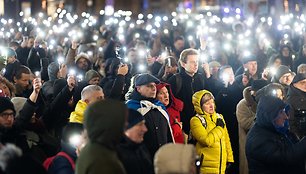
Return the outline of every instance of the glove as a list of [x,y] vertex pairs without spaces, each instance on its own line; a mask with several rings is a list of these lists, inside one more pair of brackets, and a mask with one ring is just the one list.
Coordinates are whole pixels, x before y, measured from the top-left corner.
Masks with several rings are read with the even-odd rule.
[[224,128],[225,124],[221,118],[217,118],[216,125],[216,126],[220,126],[220,127]]
[[226,172],[224,173],[228,174],[226,173],[232,173],[231,168],[231,166],[235,163],[229,162],[227,162],[226,167]]

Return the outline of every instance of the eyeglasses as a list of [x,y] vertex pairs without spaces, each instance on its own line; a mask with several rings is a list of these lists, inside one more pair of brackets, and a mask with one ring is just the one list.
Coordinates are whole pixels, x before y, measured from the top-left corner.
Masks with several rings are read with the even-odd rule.
[[15,113],[14,112],[8,113],[4,113],[6,112],[2,113],[1,112],[0,117],[1,117],[5,119],[8,119],[10,116],[13,117],[15,116]]

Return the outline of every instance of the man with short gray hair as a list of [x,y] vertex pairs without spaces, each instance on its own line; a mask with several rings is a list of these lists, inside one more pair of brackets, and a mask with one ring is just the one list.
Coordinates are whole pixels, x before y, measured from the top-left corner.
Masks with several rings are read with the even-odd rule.
[[69,122],[83,123],[83,118],[84,120],[83,114],[88,105],[99,100],[103,100],[104,99],[104,95],[103,90],[100,86],[94,85],[89,85],[84,88],[81,93],[81,100],[79,100],[76,106],[75,111],[71,113],[69,120]]

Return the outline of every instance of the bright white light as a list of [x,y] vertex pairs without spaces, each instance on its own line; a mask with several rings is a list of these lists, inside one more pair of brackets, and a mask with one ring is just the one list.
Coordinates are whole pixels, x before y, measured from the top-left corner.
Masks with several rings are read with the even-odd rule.
[[138,13],[138,19],[143,19],[144,15],[140,13],[139,15]]
[[231,12],[230,11],[230,9],[226,7],[225,9],[224,7],[224,12],[227,13]]
[[59,57],[57,60],[59,65],[62,65],[60,64],[64,63],[64,57]]
[[72,146],[77,147],[79,144],[80,146],[81,140],[81,135],[80,134],[76,134],[74,135],[73,135],[69,138],[69,142]]
[[189,35],[188,38],[189,41],[192,41],[193,40],[193,36],[191,35]]
[[146,66],[142,64],[141,63],[138,67],[138,69],[140,72],[144,72],[146,70]]
[[141,37],[140,36],[140,34],[139,33],[135,33],[134,37],[137,38]]
[[240,8],[236,8],[235,11],[236,13],[240,14],[241,12]]
[[169,30],[168,29],[164,29],[164,33],[167,34],[169,33]]
[[148,19],[152,19],[153,17],[153,15],[152,14],[148,14],[147,17]]
[[98,35],[94,35],[93,38],[94,41],[97,41],[99,37]]

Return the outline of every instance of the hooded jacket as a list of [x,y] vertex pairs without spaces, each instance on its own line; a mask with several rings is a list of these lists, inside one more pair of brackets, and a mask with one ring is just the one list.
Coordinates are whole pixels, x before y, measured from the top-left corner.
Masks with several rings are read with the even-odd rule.
[[246,89],[245,87],[243,94],[244,98],[239,102],[237,106],[236,113],[238,123],[239,139],[239,170],[240,174],[247,174],[248,172],[247,159],[246,160],[245,150],[246,138],[247,134],[250,129],[254,124],[257,105],[256,101],[255,100],[251,94],[251,87],[247,87]]
[[[305,120],[306,118],[306,112],[305,114],[306,108],[306,92],[304,92],[298,89],[291,84],[288,91],[288,97],[287,101],[290,105],[291,106],[290,119],[289,119],[291,131],[298,135],[300,137],[304,137],[306,134],[305,126],[306,126]],[[301,113],[304,112],[304,114],[298,114]]]
[[79,123],[83,123],[84,117],[84,112],[87,106],[87,103],[81,100],[79,100],[75,108],[75,111],[72,112],[69,119],[69,122]]
[[254,126],[252,127],[247,136],[246,147],[246,154],[248,162],[249,169],[249,173],[252,174],[258,173],[273,174],[277,173],[282,174],[295,173],[293,174],[305,173],[304,162],[306,158],[306,147],[305,149],[306,142],[305,138],[300,141],[294,136],[289,132],[285,133],[281,133],[277,130],[273,124],[274,119],[278,116],[279,111],[285,108],[287,104],[278,98],[271,96],[263,96],[260,100],[257,107],[256,114],[256,121]]
[[158,92],[161,88],[166,87],[168,91],[169,95],[169,103],[166,107],[169,117],[170,124],[175,142],[176,143],[184,143],[184,137],[182,129],[178,123],[181,122],[180,112],[182,111],[184,103],[180,100],[175,97],[174,96],[171,89],[169,84],[165,83],[160,83],[159,85],[158,83],[156,87]]
[[206,173],[219,173],[217,174],[225,173],[226,167],[226,162],[234,162],[232,149],[229,136],[227,130],[226,126],[223,128],[216,125],[217,118],[221,118],[225,123],[223,116],[215,112],[211,115],[203,111],[200,103],[202,98],[205,94],[210,92],[206,90],[202,90],[197,92],[193,95],[192,100],[197,115],[191,118],[190,124],[192,135],[197,141],[196,146],[196,151],[199,156],[204,156],[202,163],[201,169],[201,173],[205,174]]
[[127,111],[126,106],[122,103],[117,101],[111,100],[102,100],[89,105],[84,114],[85,118],[84,122],[84,126],[87,131],[89,141],[85,147],[83,148],[77,161],[76,170],[76,174],[124,174],[126,173],[122,164],[119,160],[115,149],[116,145],[118,145],[123,135],[124,127]]
[[152,160],[154,156],[154,155],[159,148],[163,145],[174,141],[171,128],[169,122],[169,117],[166,111],[166,109],[164,105],[159,101],[153,98],[146,98],[142,96],[141,95],[136,89],[132,94],[131,96],[131,100],[127,101],[127,107],[135,110],[142,114],[144,117],[146,126],[148,130],[145,134],[144,137],[144,143],[148,149],[150,153]]

